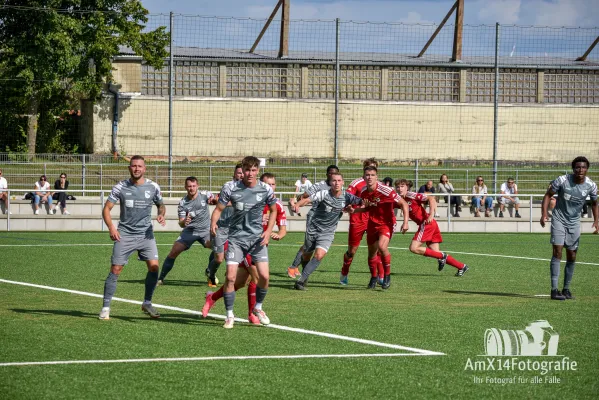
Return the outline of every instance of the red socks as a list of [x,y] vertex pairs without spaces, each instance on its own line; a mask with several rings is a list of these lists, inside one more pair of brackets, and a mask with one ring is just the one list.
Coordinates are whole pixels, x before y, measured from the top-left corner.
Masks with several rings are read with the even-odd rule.
[[391,271],[391,254],[389,254],[385,256],[380,256],[381,261],[384,269],[384,275],[390,275]]
[[368,265],[370,270],[371,276],[376,278],[378,275],[378,268],[379,260],[378,255],[377,257],[370,259],[369,257],[368,261]]
[[256,290],[257,286],[254,282],[250,282],[247,289],[248,309],[250,315],[252,312],[256,303]]
[[353,259],[353,257],[348,257],[347,252],[344,255],[343,266],[341,272],[341,274],[346,275],[348,275],[350,267],[352,263]]
[[464,266],[464,264],[456,260],[450,255],[448,255],[446,263],[450,265],[457,268],[458,269],[462,269]]
[[221,298],[223,297],[224,287],[225,286],[221,286],[217,291],[212,294],[212,300],[215,302]]
[[443,258],[443,254],[441,252],[437,251],[435,251],[427,247],[425,250],[424,256],[438,259],[442,259]]

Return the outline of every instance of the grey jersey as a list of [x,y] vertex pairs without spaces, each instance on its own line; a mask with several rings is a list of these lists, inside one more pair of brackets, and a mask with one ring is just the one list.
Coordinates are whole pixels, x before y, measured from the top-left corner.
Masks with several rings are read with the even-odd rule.
[[219,199],[220,204],[225,205],[230,201],[232,205],[233,212],[229,224],[229,240],[247,243],[253,242],[259,238],[263,231],[262,222],[264,206],[268,205],[272,205],[276,203],[276,198],[270,185],[258,181],[254,187],[248,187],[244,185],[243,181],[238,181],[230,185],[226,185],[222,188]]
[[115,204],[120,202],[120,220],[118,230],[123,233],[134,235],[142,235],[152,232],[151,215],[152,204],[159,205],[164,204],[159,185],[146,177],[144,183],[140,185],[135,185],[128,179],[120,182],[114,186],[107,200]]
[[[227,207],[223,210],[219,219],[217,222],[217,226],[219,227],[223,227],[225,228],[229,226],[230,221],[231,217],[233,214],[233,208],[229,206],[230,207]],[[237,182],[233,180],[232,181],[226,182],[223,186],[223,188],[228,185],[230,186],[235,184]]]
[[334,197],[330,190],[321,190],[310,196],[313,203],[314,212],[306,228],[306,232],[311,235],[315,234],[330,233],[334,233],[338,223],[342,215],[343,210],[347,205],[359,204],[363,203],[361,199],[343,190],[338,197]]
[[551,184],[551,190],[557,193],[557,203],[553,211],[552,218],[563,224],[566,228],[573,228],[579,225],[582,208],[588,195],[592,201],[597,201],[597,186],[588,176],[583,183],[579,184],[574,183],[574,174],[568,174],[556,178]]
[[198,191],[196,198],[191,200],[186,196],[181,199],[178,206],[178,218],[186,218],[189,213],[191,220],[190,224],[185,227],[184,231],[191,232],[196,235],[203,232],[209,231],[210,227],[210,214],[208,206],[208,201],[214,198],[214,195],[208,191]]
[[[330,190],[330,186],[329,186],[327,181],[323,180],[311,186],[307,189],[305,193],[306,193],[310,196],[311,196],[318,192],[322,190]],[[313,203],[306,217],[306,225],[309,225],[311,219],[314,214],[315,208],[316,210],[316,205]]]

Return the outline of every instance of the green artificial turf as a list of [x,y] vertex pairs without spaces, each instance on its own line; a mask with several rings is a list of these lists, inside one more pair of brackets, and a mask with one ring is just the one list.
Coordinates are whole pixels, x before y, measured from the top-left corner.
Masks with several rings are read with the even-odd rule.
[[[438,273],[436,260],[414,255],[406,251],[412,235],[397,235],[392,241],[392,287],[386,291],[365,289],[369,279],[365,249],[360,249],[354,260],[347,288],[337,283],[347,235],[339,232],[334,246],[310,280],[306,292],[295,291],[285,272],[304,236],[292,232],[281,242],[270,245],[271,283],[264,307],[273,324],[443,353],[435,356],[417,355],[413,352],[277,328],[255,327],[238,321],[233,330],[223,330],[221,318],[202,318],[186,312],[161,309],[161,318],[153,321],[140,311],[139,305],[113,301],[110,321],[97,320],[101,298],[0,282],[0,363],[78,360],[117,360],[203,357],[377,354],[403,353],[413,355],[394,357],[262,359],[224,359],[193,361],[52,365],[0,366],[0,391],[6,399],[35,398],[344,398],[594,398],[599,393],[597,343],[599,331],[597,282],[599,278],[599,236],[582,235],[572,290],[577,299],[561,302],[548,300],[550,247],[548,234],[444,234],[443,249],[472,268],[463,278],[454,278],[455,268],[448,266]],[[0,279],[101,294],[109,266],[111,243],[107,233],[36,233],[14,232],[0,234]],[[535,320],[547,320],[559,335],[558,357],[516,357],[517,361],[560,361],[565,357],[577,363],[575,371],[496,370],[469,370],[467,362],[486,361],[484,341],[486,329],[522,330]],[[208,288],[203,274],[209,251],[196,246],[179,257],[164,286],[156,288],[153,303],[200,311]],[[119,279],[116,297],[140,301],[143,297],[146,266],[132,257]],[[177,233],[157,233],[161,261],[177,237]],[[236,317],[247,317],[246,297],[244,288],[236,295]],[[224,315],[222,299],[210,312]],[[512,357],[495,357],[503,362]],[[216,275],[223,281],[223,269]]]

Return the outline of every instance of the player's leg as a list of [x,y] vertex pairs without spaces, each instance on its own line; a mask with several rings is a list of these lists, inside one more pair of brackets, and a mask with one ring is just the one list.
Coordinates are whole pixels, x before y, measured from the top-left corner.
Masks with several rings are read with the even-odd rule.
[[245,282],[247,286],[248,317],[248,320],[253,324],[260,324],[259,320],[253,313],[254,308],[256,303],[256,296],[257,286],[259,278],[257,267],[253,263],[251,257],[247,257],[245,262],[247,266],[248,275],[249,275]]
[[303,269],[301,277],[298,280],[295,285],[295,289],[300,290],[305,290],[305,286],[307,281],[312,273],[317,269],[320,264],[322,260],[326,255],[328,250],[328,246],[324,246],[316,245],[318,246],[315,250],[313,256],[307,264]]
[[129,235],[121,235],[120,240],[114,242],[111,260],[111,266],[110,271],[105,281],[103,297],[103,306],[99,315],[99,319],[105,320],[109,319],[111,301],[116,291],[117,282],[123,267],[127,264],[129,256],[135,251],[135,241]]
[[388,249],[391,233],[392,228],[388,227],[381,227],[378,240],[378,245],[380,256],[381,261],[383,265],[384,271],[384,280],[381,286],[384,289],[388,289],[390,286],[391,262],[391,255]]
[[[269,279],[269,265],[268,261],[263,261],[261,262],[255,262],[256,269],[258,273],[258,282],[256,286],[255,296],[255,304],[252,311],[252,314],[257,317],[262,325],[267,325],[271,323],[269,319],[263,310],[263,303],[265,299],[268,289]],[[254,260],[259,259],[259,258],[253,256]],[[265,253],[267,248],[264,248]]]
[[173,245],[169,253],[165,259],[162,266],[158,280],[158,284],[161,285],[163,284],[165,278],[174,266],[175,261],[178,256],[184,251],[188,250],[191,245],[186,239],[181,236],[177,240]]
[[563,287],[562,294],[566,299],[574,299],[574,298],[570,290],[570,284],[574,273],[576,258],[577,251],[579,243],[580,233],[580,225],[578,225],[576,229],[568,231],[566,235],[565,245],[566,249],[566,253],[567,259],[564,272],[564,283]]
[[375,289],[378,281],[378,265],[380,261],[379,252],[379,247],[378,238],[379,234],[375,226],[369,226],[367,232],[368,258],[368,266],[370,271],[371,277],[369,283],[367,287],[370,289]]
[[551,291],[551,299],[556,300],[565,300],[565,296],[558,290],[558,283],[560,271],[560,266],[563,248],[566,240],[566,227],[557,220],[553,218],[551,222],[551,231],[552,257],[550,263]]
[[304,250],[304,246],[302,245],[296,254],[296,255],[290,267],[288,267],[287,271],[288,275],[291,279],[295,279],[298,275],[301,275],[298,268],[301,263],[303,256]]
[[145,287],[144,300],[141,307],[142,311],[148,314],[153,318],[158,318],[161,316],[158,312],[152,305],[152,297],[157,284],[159,271],[160,267],[159,263],[157,246],[154,237],[146,237],[138,239],[137,249],[140,262],[145,260],[148,270],[145,281]]
[[361,242],[363,236],[367,229],[367,223],[362,222],[358,221],[359,222],[350,222],[349,230],[348,235],[348,249],[344,255],[343,262],[340,279],[340,284],[347,284],[347,276],[349,272],[354,257],[358,249]]
[[218,269],[225,259],[225,253],[228,249],[228,228],[219,227],[216,232],[216,236],[211,239],[213,252],[209,255],[209,263],[206,269],[206,274],[208,278],[208,282],[209,286],[216,286],[218,283],[216,276]]

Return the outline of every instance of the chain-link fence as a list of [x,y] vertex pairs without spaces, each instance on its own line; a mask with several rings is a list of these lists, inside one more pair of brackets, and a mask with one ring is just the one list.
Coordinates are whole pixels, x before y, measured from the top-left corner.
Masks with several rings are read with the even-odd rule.
[[[21,76],[0,60],[0,150],[6,152],[0,162],[15,184],[30,185],[44,171],[49,175],[67,172],[79,189],[104,189],[122,176],[124,170],[110,156],[101,160],[97,154],[117,154],[117,160],[136,154],[148,155],[150,175],[174,190],[188,174],[198,175],[203,186],[213,189],[230,177],[233,164],[248,154],[266,158],[269,171],[276,167],[282,187],[291,189],[302,171],[319,180],[328,162],[343,165],[352,178],[360,175],[359,160],[373,156],[381,160],[391,177],[408,176],[419,182],[448,173],[458,188],[468,191],[476,174],[486,175],[496,184],[511,175],[533,192],[542,191],[553,176],[568,170],[569,160],[584,154],[593,162],[599,150],[599,50],[591,48],[599,33],[599,28],[565,28],[486,25],[462,25],[459,56],[456,60],[456,25],[380,23],[333,20],[289,20],[286,25],[274,19],[257,44],[256,40],[268,20],[152,14],[144,25],[147,33],[163,26],[171,40],[162,68],[154,67],[129,46],[120,46],[118,55],[111,60],[112,80],[103,83],[100,97],[89,98],[66,76],[45,82],[53,75]],[[36,50],[45,69],[64,69],[58,57],[23,41],[20,50],[34,62]],[[21,155],[32,152],[31,134],[38,131],[32,148],[38,153],[83,153],[87,156],[57,158],[58,164],[39,156]],[[26,9],[22,17],[30,24],[48,14],[48,10]],[[33,82],[43,81],[44,98],[37,102],[31,100]],[[76,18],[83,14],[53,10],[61,19]],[[42,33],[42,25],[27,29],[22,23],[20,31]],[[101,61],[92,57],[88,63],[91,74]],[[48,48],[63,37],[48,36]],[[4,22],[13,9],[0,8]],[[4,23],[4,38],[17,33],[5,30],[12,25]],[[109,17],[94,10],[96,19]],[[287,44],[285,54],[281,54],[284,36]]]

